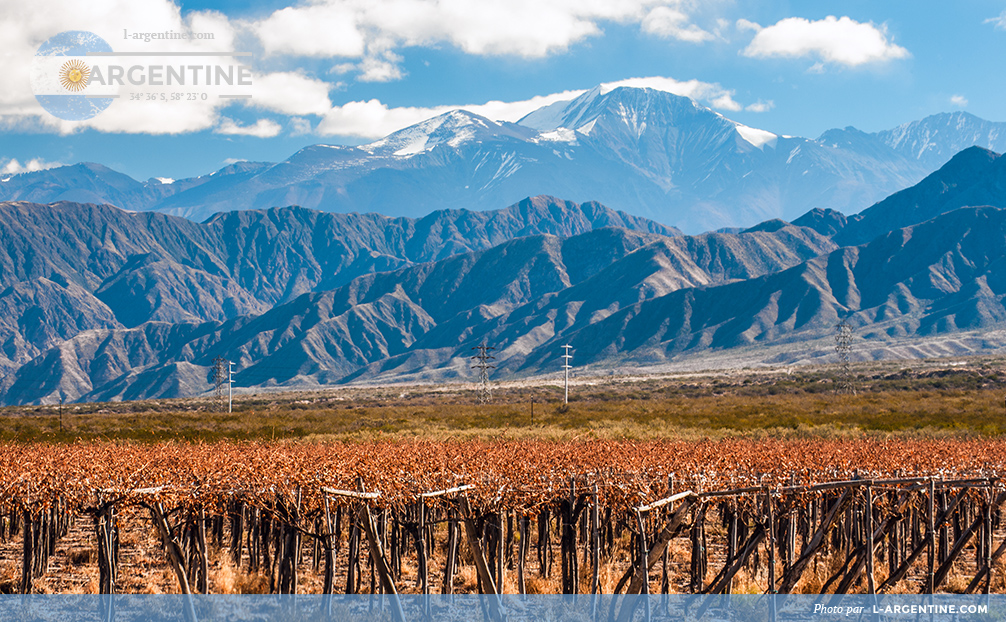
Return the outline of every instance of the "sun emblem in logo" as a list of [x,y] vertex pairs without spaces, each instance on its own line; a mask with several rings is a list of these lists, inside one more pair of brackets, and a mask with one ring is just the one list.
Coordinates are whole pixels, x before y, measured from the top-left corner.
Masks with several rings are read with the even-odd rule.
[[80,60],[75,59],[65,62],[60,69],[59,76],[60,82],[65,89],[76,92],[84,89],[87,85],[91,69],[89,66]]

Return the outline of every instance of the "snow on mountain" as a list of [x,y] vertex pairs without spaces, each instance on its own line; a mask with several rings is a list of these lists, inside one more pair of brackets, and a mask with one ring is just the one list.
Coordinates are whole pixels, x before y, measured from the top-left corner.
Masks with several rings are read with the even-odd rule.
[[523,139],[528,138],[528,133],[519,130],[516,132],[502,124],[463,110],[456,110],[432,118],[394,133],[382,139],[359,148],[371,154],[402,156],[411,156],[430,150],[439,145],[444,145],[456,149],[467,143],[481,139],[507,135]]
[[125,209],[158,211],[201,221],[218,212],[292,205],[332,212],[376,212],[389,216],[419,217],[438,209],[497,209],[530,195],[549,194],[581,202],[595,200],[620,210],[695,232],[750,225],[773,218],[792,219],[815,207],[854,213],[919,180],[936,167],[930,163],[955,145],[976,139],[999,140],[999,126],[959,112],[938,123],[931,118],[877,136],[850,129],[826,132],[818,141],[781,135],[735,122],[686,97],[641,87],[596,88],[571,100],[542,107],[515,123],[497,122],[463,110],[442,114],[360,147],[321,145],[306,147],[281,163],[237,163],[212,174],[168,184],[155,179],[144,184],[97,165],[58,168],[16,176],[0,185],[0,200],[109,202]]
[[887,130],[877,133],[878,138],[893,149],[918,160],[934,170],[949,161],[955,154],[971,146],[977,146],[1001,153],[1006,151],[1006,123],[990,122],[963,111],[934,115]]
[[599,86],[571,100],[555,102],[533,111],[519,120],[518,124],[535,129],[542,132],[553,130],[562,127],[573,129],[579,129],[580,124],[576,122],[576,113],[595,101],[601,94],[601,87]]
[[871,153],[880,158],[892,152],[910,161],[919,163],[927,173],[933,172],[951,160],[954,155],[970,147],[975,146],[1001,153],[1006,151],[1006,123],[987,121],[965,112],[960,111],[952,113],[941,113],[875,133],[866,133],[852,127],[828,130],[817,141],[823,144],[855,150],[861,153]]
[[755,147],[761,149],[767,146],[771,148],[775,147],[778,141],[779,136],[771,132],[743,125],[738,123],[736,129],[743,139]]

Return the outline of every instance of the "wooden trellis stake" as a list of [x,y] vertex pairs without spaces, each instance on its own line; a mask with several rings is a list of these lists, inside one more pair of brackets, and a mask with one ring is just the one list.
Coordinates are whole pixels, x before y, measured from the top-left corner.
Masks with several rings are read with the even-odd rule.
[[[927,533],[926,535],[898,567],[878,589],[878,592],[883,592],[889,587],[891,587],[901,580],[907,573],[911,566],[932,543]],[[943,524],[965,497],[967,493],[967,489],[965,488],[960,491],[935,520],[934,524]]]
[[347,491],[327,488],[322,491],[332,495],[344,496],[364,500],[357,512],[357,518],[367,536],[372,561],[384,593],[391,596],[391,604],[392,616],[396,622],[405,622],[405,617],[394,581],[386,559],[383,544],[378,532],[370,507],[366,500],[380,498],[380,492],[367,492],[363,490],[362,480],[358,479],[359,492]]
[[928,544],[928,566],[924,591],[929,594],[933,593],[935,586],[935,567],[937,551],[936,546],[935,519],[935,479],[930,479],[929,484],[928,511],[928,519],[926,540]]
[[[785,571],[778,589],[778,593],[790,593],[801,577],[807,565],[813,557],[815,553],[825,541],[828,534],[835,523],[840,513],[851,500],[852,496],[851,489],[844,491],[806,547],[798,560]],[[770,553],[770,563],[773,557]],[[773,572],[772,565],[769,572]],[[770,501],[770,512],[772,506]]]
[[688,512],[697,502],[697,497],[690,491],[684,491],[660,501],[638,508],[639,513],[645,512],[679,500],[686,501],[677,509],[668,522],[655,538],[646,558],[646,570],[641,570],[635,562],[625,572],[616,586],[614,593],[618,594],[627,581],[629,582],[627,594],[636,594],[640,592],[643,576],[643,572],[647,572],[661,557],[664,550],[682,526]]
[[494,583],[479,541],[479,535],[470,508],[467,497],[463,495],[459,497],[458,502],[465,528],[466,537],[475,562],[477,572],[483,586],[484,592],[489,595],[489,608],[491,616],[495,622],[504,622],[502,603],[499,598],[499,593]]

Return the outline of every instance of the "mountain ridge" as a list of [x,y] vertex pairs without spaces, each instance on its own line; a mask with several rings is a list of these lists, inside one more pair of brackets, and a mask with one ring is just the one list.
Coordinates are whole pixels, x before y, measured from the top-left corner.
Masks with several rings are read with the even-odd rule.
[[[819,340],[832,335],[835,322],[846,317],[878,353],[892,340],[924,337],[1004,325],[1006,321],[1006,208],[962,207],[909,227],[890,231],[863,245],[840,247],[812,227],[775,222],[744,232],[675,237],[603,227],[565,239],[547,234],[515,239],[493,248],[382,273],[366,274],[335,290],[305,293],[260,315],[246,315],[223,321],[176,324],[150,321],[134,328],[100,328],[83,331],[42,353],[0,381],[3,403],[47,402],[58,393],[73,399],[96,400],[166,397],[206,392],[213,358],[222,355],[238,363],[237,386],[307,388],[333,383],[386,381],[396,378],[435,380],[468,378],[470,349],[479,342],[496,345],[499,374],[540,374],[551,368],[558,344],[572,344],[580,367],[651,366],[753,346],[770,348]],[[585,249],[604,249],[606,255],[584,253]],[[821,214],[810,214],[808,220],[821,221]]]
[[835,241],[841,245],[861,244],[887,232],[931,219],[941,214],[966,206],[986,206],[1006,207],[1006,162],[1001,155],[980,147],[969,147],[955,155],[949,162],[914,186],[898,192],[849,219],[845,227],[834,235]]
[[[263,386],[317,384],[340,381],[367,365],[410,353],[413,349],[455,348],[483,324],[490,323],[523,307],[536,308],[571,290],[584,292],[588,299],[611,289],[612,282],[622,280],[628,298],[598,300],[589,313],[595,315],[680,287],[733,280],[779,269],[835,247],[827,238],[809,229],[788,226],[776,231],[738,234],[708,234],[695,238],[666,236],[617,228],[600,228],[565,239],[547,234],[518,238],[492,248],[387,272],[362,276],[335,290],[303,294],[260,315],[194,324],[147,323],[134,328],[88,330],[45,353],[3,380],[8,401],[46,400],[56,390],[87,400],[120,398],[135,394],[134,377],[157,378],[160,386],[185,386],[191,392],[205,391],[205,373],[201,384],[194,384],[193,365],[206,371],[213,357],[223,354],[240,363],[236,382]],[[74,382],[33,385],[31,379],[49,377],[42,370],[52,367],[67,369]],[[166,365],[187,374],[184,384],[170,384]],[[95,373],[95,361],[105,361]]]
[[[825,340],[839,318],[848,318],[881,357],[892,340],[916,339],[999,327],[1006,318],[1006,158],[981,147],[968,147],[931,174],[853,216],[819,205],[792,219],[767,218],[754,225],[687,237],[669,226],[598,204],[535,195],[496,211],[443,209],[417,218],[366,213],[332,213],[296,207],[220,212],[201,223],[157,212],[129,212],[105,204],[0,202],[0,401],[7,404],[193,395],[205,392],[214,357],[236,361],[239,386],[296,388],[381,380],[468,378],[471,347],[484,342],[496,345],[500,374],[529,375],[550,370],[558,344],[574,344],[578,363],[599,368],[621,365],[650,366],[755,347],[774,349],[773,360],[789,360],[785,347]],[[415,162],[476,170],[489,166],[485,179],[500,181],[522,170],[540,143],[607,153],[595,162],[620,162],[596,182],[622,177],[644,160],[679,172],[769,157],[789,165],[817,167],[804,183],[819,186],[826,171],[862,180],[848,162],[818,158],[844,149],[880,160],[895,149],[876,136],[849,129],[826,134],[846,146],[815,146],[804,139],[756,133],[685,99],[655,98],[645,91],[616,89],[556,105],[528,121],[550,130],[502,126],[468,113],[451,113],[366,148],[416,174]],[[361,148],[316,147],[299,151],[294,163],[310,182],[355,160]],[[190,185],[223,193],[230,182],[285,174],[273,165],[248,163]],[[80,191],[135,191],[135,182],[101,166],[77,166],[73,173],[101,181]],[[528,148],[521,157],[464,161],[500,132]],[[156,180],[140,185],[143,193],[168,185]],[[700,201],[689,208],[697,214],[714,207]],[[747,182],[764,191],[772,185],[764,179]],[[63,191],[46,181],[43,191]]]
[[447,112],[358,147],[319,145],[305,147],[281,163],[232,165],[210,174],[166,184],[156,180],[128,183],[106,171],[92,171],[90,179],[76,179],[89,170],[51,169],[0,180],[0,200],[55,201],[68,191],[58,181],[62,173],[70,174],[72,188],[89,188],[88,200],[101,200],[135,211],[158,211],[201,221],[218,212],[295,205],[331,212],[379,212],[391,216],[420,217],[436,209],[468,208],[478,211],[513,204],[525,196],[545,194],[581,202],[596,201],[625,212],[676,226],[693,234],[729,226],[747,227],[772,218],[790,220],[817,206],[853,213],[919,180],[932,170],[903,150],[899,152],[873,137],[872,143],[824,142],[772,133],[732,121],[688,98],[650,89],[621,87],[608,90],[595,88],[568,102],[558,102],[527,115],[518,123],[497,122],[463,110]]
[[[386,271],[495,246],[512,238],[541,233],[569,236],[601,227],[617,226],[660,235],[680,235],[676,230],[594,204],[578,204],[549,197],[531,197],[507,209],[488,212],[435,212],[420,220],[392,219],[378,215],[339,215],[294,208],[224,213],[203,224],[152,212],[131,213],[109,206],[63,202],[50,205],[0,202],[0,304],[7,312],[0,321],[0,372],[9,371],[56,344],[84,330],[135,327],[150,321],[199,322],[262,313],[305,292],[336,288],[366,273]],[[41,317],[44,327],[35,327]]]

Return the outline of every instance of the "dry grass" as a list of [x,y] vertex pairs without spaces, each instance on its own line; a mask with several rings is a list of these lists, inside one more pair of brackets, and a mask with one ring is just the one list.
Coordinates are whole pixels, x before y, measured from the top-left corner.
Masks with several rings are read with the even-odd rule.
[[237,396],[233,413],[220,412],[220,406],[209,398],[65,406],[61,433],[57,406],[37,406],[0,409],[6,420],[0,428],[0,440],[82,440],[112,438],[146,441],[169,440],[274,439],[337,440],[423,437],[431,439],[478,437],[565,439],[583,436],[603,438],[703,438],[728,436],[841,437],[860,435],[998,435],[1006,432],[1006,408],[1001,397],[1006,384],[1003,361],[983,359],[964,365],[920,361],[864,365],[859,370],[858,395],[836,395],[830,369],[807,369],[794,373],[766,370],[669,377],[629,378],[610,377],[578,379],[568,407],[561,405],[561,387],[547,383],[521,382],[499,387],[490,406],[475,406],[473,385],[465,384],[332,389],[312,392]]

